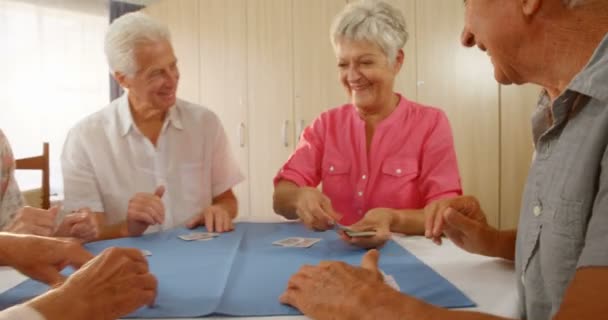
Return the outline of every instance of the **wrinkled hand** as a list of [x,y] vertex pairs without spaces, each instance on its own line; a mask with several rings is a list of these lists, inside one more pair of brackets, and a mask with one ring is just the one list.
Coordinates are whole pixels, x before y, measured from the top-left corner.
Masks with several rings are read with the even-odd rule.
[[48,210],[26,206],[20,209],[19,210],[13,220],[7,225],[3,231],[22,234],[30,234],[42,236],[52,236],[55,229],[55,221],[58,211],[58,207],[53,207]]
[[280,298],[281,303],[290,305],[298,309],[306,315],[314,319],[361,319],[374,309],[374,302],[369,299],[381,298],[385,293],[395,291],[385,284],[378,269],[379,254],[377,250],[371,250],[364,255],[360,268],[351,266],[341,262],[322,262],[317,266],[304,266],[289,280],[287,289]]
[[485,215],[481,209],[478,200],[471,196],[463,196],[458,197],[438,200],[429,204],[424,208],[425,220],[425,237],[431,239],[437,244],[441,244],[441,237],[444,233],[445,225],[445,214],[450,207],[473,219],[487,224]]
[[84,249],[79,243],[69,240],[27,235],[26,236],[8,235],[13,238],[10,247],[6,247],[5,250],[8,254],[6,261],[14,268],[25,275],[31,278],[45,283],[51,286],[57,286],[64,282],[65,277],[59,273],[67,266],[71,266],[75,268],[79,268],[94,256]]
[[205,226],[208,232],[226,232],[234,230],[233,219],[229,212],[221,206],[217,205],[212,205],[207,208],[200,214],[196,216],[187,222],[186,226],[191,229],[201,225]]
[[379,208],[370,210],[366,213],[362,220],[348,227],[354,231],[375,231],[376,235],[369,237],[350,237],[342,230],[338,231],[341,238],[345,241],[353,245],[366,249],[382,247],[391,237],[391,226],[393,219],[393,215],[391,209]]
[[455,198],[442,200],[442,204],[437,206],[427,222],[426,227],[427,232],[425,235],[429,238],[429,229],[431,238],[440,237],[443,232],[450,240],[463,249],[469,252],[488,255],[491,252],[490,247],[495,243],[499,233],[496,229],[490,226],[487,222],[485,214],[482,210],[477,199],[470,196],[464,196]]
[[[64,285],[55,290],[55,303],[46,305],[44,299],[35,300],[32,305],[43,314],[51,314],[56,310],[58,305],[65,305],[69,309],[77,309],[81,315],[73,319],[112,320],[128,314],[144,305],[153,305],[157,294],[157,279],[150,273],[146,259],[138,249],[116,248],[108,248],[68,278]],[[74,310],[67,310],[64,312],[71,312]],[[84,303],[75,303],[80,301]]]
[[336,221],[341,220],[341,215],[334,210],[331,204],[331,200],[320,191],[318,189],[310,187],[300,187],[298,190],[298,194],[296,204],[296,213],[303,223],[309,228],[314,230],[323,231],[331,229]]
[[129,201],[127,212],[127,227],[129,236],[141,236],[150,225],[162,224],[164,222],[165,214],[165,209],[161,199],[165,191],[164,186],[160,186],[155,190],[154,194],[148,193],[137,193]]
[[62,237],[71,237],[76,238],[83,242],[87,242],[92,241],[98,238],[100,230],[99,222],[95,214],[88,208],[83,208],[74,213],[66,215],[59,227],[55,233],[55,236]]

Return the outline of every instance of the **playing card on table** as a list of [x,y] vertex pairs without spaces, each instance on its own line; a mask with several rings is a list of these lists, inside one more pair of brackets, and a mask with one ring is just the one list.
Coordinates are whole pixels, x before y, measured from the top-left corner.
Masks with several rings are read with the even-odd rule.
[[152,254],[149,250],[141,249],[141,252],[143,256],[151,256]]
[[291,238],[287,238],[273,242],[273,245],[276,245],[286,247],[296,247],[307,248],[313,246],[313,245],[321,240],[320,238],[311,238],[293,237],[289,237]]
[[177,236],[181,239],[185,241],[204,240],[210,240],[220,235],[218,233],[200,232],[193,232],[188,234]]

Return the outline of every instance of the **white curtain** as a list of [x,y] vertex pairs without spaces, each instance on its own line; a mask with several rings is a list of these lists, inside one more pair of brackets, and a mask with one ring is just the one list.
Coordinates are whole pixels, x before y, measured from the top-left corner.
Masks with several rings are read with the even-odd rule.
[[[104,3],[98,0],[85,0],[90,3],[97,2],[99,10],[75,10],[72,5],[81,1],[66,1],[63,9],[60,1],[37,1],[23,2],[8,0],[0,0],[0,127],[8,137],[17,158],[39,155],[42,151],[42,142],[49,142],[51,155],[51,192],[62,194],[61,168],[59,158],[67,132],[77,121],[101,108],[109,102],[108,70],[103,53],[103,37],[108,24],[108,15]],[[40,187],[40,174],[17,171],[17,178],[22,191]],[[54,7],[42,6],[46,3],[53,3]]]

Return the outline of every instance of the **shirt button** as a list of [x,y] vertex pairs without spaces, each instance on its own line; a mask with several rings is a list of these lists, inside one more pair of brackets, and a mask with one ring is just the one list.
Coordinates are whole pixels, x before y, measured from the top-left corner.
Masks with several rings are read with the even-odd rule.
[[538,217],[539,216],[542,214],[542,208],[538,205],[533,208],[533,212],[534,216]]
[[367,176],[364,174],[363,176],[362,174],[362,179],[365,180],[366,180]]
[[361,191],[359,191],[358,194],[359,197],[362,197],[363,196],[363,192]]
[[396,171],[396,174],[401,174],[402,172],[402,170],[400,169],[396,169],[395,173]]
[[329,169],[330,172],[333,172],[335,170],[334,166],[330,166]]

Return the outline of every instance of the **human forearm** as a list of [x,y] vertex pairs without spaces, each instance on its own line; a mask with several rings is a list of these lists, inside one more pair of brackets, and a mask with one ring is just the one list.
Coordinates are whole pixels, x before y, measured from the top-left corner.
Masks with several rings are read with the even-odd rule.
[[509,260],[514,261],[515,252],[516,234],[516,230],[496,230],[495,239],[494,241],[490,242],[489,251],[480,253],[487,256],[503,258]]
[[78,297],[60,288],[48,292],[27,302],[28,306],[38,311],[43,316],[45,320],[72,320],[89,319],[93,318],[93,313],[91,309],[88,313],[86,309],[87,304]]
[[273,208],[276,213],[288,219],[297,219],[296,208],[297,196],[299,187],[294,183],[290,181],[285,180],[281,180],[276,184],[273,195]]
[[459,320],[505,320],[506,318],[475,312],[465,311],[453,311],[437,307],[409,296],[404,295],[390,288],[383,287],[381,295],[377,290],[369,290],[368,294],[361,296],[362,302],[358,304],[362,310],[357,313],[361,316],[356,319],[376,319],[433,320],[442,320],[446,319]]
[[390,229],[393,232],[401,233],[409,235],[423,235],[425,231],[424,226],[425,218],[423,209],[386,209],[391,213],[392,217]]
[[128,229],[128,225],[127,221],[123,221],[115,224],[108,224],[102,223],[100,226],[98,240],[103,240],[119,238],[126,237],[130,236]]
[[15,242],[19,236],[10,233],[4,232],[0,232],[0,266],[10,266],[15,247]]

